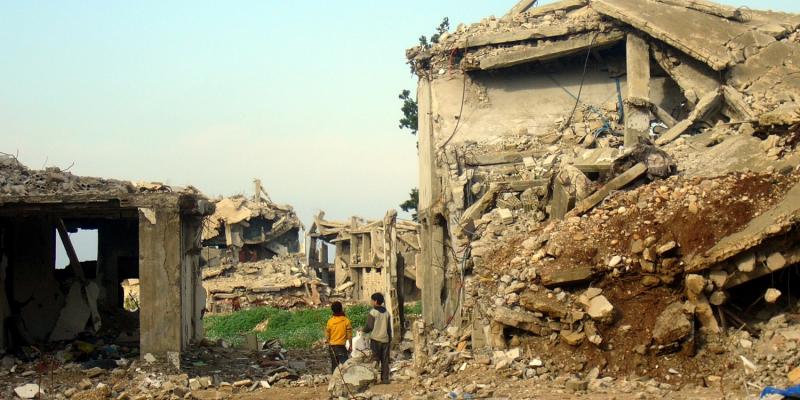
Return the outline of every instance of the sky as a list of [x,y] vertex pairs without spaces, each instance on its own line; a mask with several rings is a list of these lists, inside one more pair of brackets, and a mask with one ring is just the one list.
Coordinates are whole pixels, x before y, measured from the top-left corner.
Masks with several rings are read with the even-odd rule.
[[[195,186],[210,196],[252,193],[252,178],[260,178],[274,201],[293,205],[307,226],[315,212],[325,210],[328,218],[345,219],[352,215],[377,219],[406,199],[417,181],[416,137],[398,128],[401,103],[397,96],[402,89],[415,89],[416,80],[405,63],[404,50],[414,45],[421,34],[429,36],[444,16],[450,17],[452,29],[460,22],[471,23],[490,15],[502,16],[515,1],[446,0],[366,1],[170,1],[85,1],[33,2],[0,0],[0,151],[15,154],[30,167],[59,166],[77,174]],[[797,0],[743,0],[726,4],[800,12]]]

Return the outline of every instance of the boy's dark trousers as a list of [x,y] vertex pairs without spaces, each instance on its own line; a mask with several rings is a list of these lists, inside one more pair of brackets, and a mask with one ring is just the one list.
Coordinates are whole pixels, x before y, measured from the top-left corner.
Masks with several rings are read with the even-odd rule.
[[330,345],[330,349],[331,369],[332,372],[341,364],[348,360],[349,354],[345,345]]
[[370,340],[370,347],[372,352],[373,360],[377,362],[380,366],[381,372],[381,383],[389,383],[390,365],[390,343],[384,343],[373,340]]

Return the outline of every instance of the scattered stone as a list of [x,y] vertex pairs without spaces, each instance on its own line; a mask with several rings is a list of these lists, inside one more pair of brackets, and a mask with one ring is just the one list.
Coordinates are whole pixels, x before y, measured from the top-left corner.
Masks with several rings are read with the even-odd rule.
[[751,252],[738,260],[737,265],[737,269],[742,272],[751,272],[755,270],[756,261],[756,257],[755,253]]
[[717,288],[723,288],[728,278],[728,273],[724,270],[717,270],[709,272],[709,278],[714,284]]
[[98,377],[99,376],[105,373],[104,369],[97,367],[95,367],[84,371],[87,377],[92,378]]
[[560,331],[560,336],[565,343],[572,346],[578,346],[583,343],[583,341],[586,337],[585,332],[576,332],[564,330]]
[[93,386],[91,380],[87,379],[82,379],[78,384],[78,388],[81,390],[87,390],[92,388]]
[[660,314],[656,320],[652,335],[655,343],[663,345],[678,341],[686,337],[691,333],[692,327],[691,321],[685,312],[685,306],[681,303],[672,303]]
[[371,384],[375,383],[379,376],[376,370],[367,364],[351,362],[347,362],[337,368],[333,373],[334,376],[340,376],[342,379],[331,379],[329,383],[328,390],[330,394],[336,397],[350,397],[350,393],[360,393],[366,390]]
[[612,267],[611,268],[615,267],[620,264],[621,260],[622,262],[622,257],[618,255],[615,255],[610,259],[608,263],[608,267]]
[[695,274],[688,274],[685,279],[686,289],[691,293],[698,294],[702,293],[706,285],[706,281],[702,276]]
[[14,389],[15,394],[22,399],[32,399],[36,397],[41,392],[40,387],[36,384],[32,383],[20,386]]
[[599,321],[605,322],[609,322],[613,317],[613,312],[614,308],[612,304],[608,301],[606,297],[602,295],[598,295],[590,300],[588,306],[586,310],[588,315],[593,319]]
[[714,291],[709,298],[709,302],[713,305],[718,306],[722,305],[726,303],[728,298],[726,293],[721,291]]
[[146,353],[143,357],[144,361],[148,362],[146,363],[151,363],[151,364],[156,362],[156,358],[153,354],[149,353]]
[[787,263],[786,260],[782,254],[777,252],[770,254],[767,258],[766,262],[767,268],[771,271],[775,271],[782,268],[786,266]]
[[670,241],[660,246],[656,249],[656,253],[659,255],[663,255],[673,250],[677,247],[677,243],[674,241]]
[[770,288],[765,292],[764,297],[764,299],[766,302],[771,304],[776,302],[778,299],[782,294],[778,289]]

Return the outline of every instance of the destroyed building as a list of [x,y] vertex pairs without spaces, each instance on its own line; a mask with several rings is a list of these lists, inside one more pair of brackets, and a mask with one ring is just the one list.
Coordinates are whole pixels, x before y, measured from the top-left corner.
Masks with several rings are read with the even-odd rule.
[[259,306],[273,306],[287,308],[298,306],[318,306],[326,294],[321,281],[306,267],[304,258],[300,252],[299,237],[302,224],[291,206],[275,203],[263,188],[260,180],[255,179],[255,195],[251,198],[240,196],[222,198],[215,203],[215,212],[206,221],[203,228],[203,247],[201,256],[203,285],[207,292],[207,310],[214,313],[227,312]]
[[[523,0],[502,18],[489,17],[473,25],[461,25],[432,45],[409,48],[407,58],[419,78],[419,205],[421,258],[417,270],[426,324],[439,328],[453,325],[469,330],[475,347],[503,348],[520,332],[578,346],[586,341],[606,350],[618,335],[641,335],[663,347],[688,337],[691,315],[699,320],[704,332],[717,333],[725,318],[743,323],[742,309],[728,301],[738,287],[767,274],[775,274],[798,263],[797,225],[800,208],[797,144],[800,140],[800,15],[734,8],[703,1],[663,0],[566,0],[533,8],[535,1]],[[651,300],[644,318],[620,292],[633,290],[617,280],[639,281],[636,291]],[[679,331],[650,337],[660,313],[660,327],[680,326]],[[686,307],[676,311],[667,305],[687,299]],[[679,297],[666,288],[681,288]]]
[[[0,350],[14,350],[28,345],[48,350],[48,343],[70,341],[88,335],[101,336],[138,346],[143,353],[181,352],[192,341],[205,335],[201,318],[205,293],[201,286],[199,262],[201,223],[204,217],[213,212],[213,205],[191,187],[182,189],[159,184],[139,184],[115,180],[77,176],[54,167],[43,170],[30,170],[10,155],[0,157]],[[97,260],[79,260],[68,234],[78,229],[97,229]],[[138,314],[124,312],[122,281],[139,278],[141,295]],[[56,269],[57,234],[70,258],[66,269]]]
[[[417,222],[397,220],[395,225],[396,241],[390,243],[390,249],[385,248],[384,237],[386,230],[386,223],[382,220],[369,221],[353,216],[350,221],[329,221],[324,218],[324,212],[316,216],[307,236],[309,244],[308,263],[332,287],[332,295],[360,301],[369,301],[372,294],[376,292],[387,292],[388,272],[386,266],[387,254],[396,254],[397,272],[400,291],[405,301],[416,301],[419,295],[416,279],[417,257],[420,251]],[[333,264],[329,261],[328,245],[334,247]]]
[[252,262],[224,263],[215,267],[209,267],[202,269],[203,285],[207,292],[207,311],[214,313],[222,313],[263,306],[271,306],[281,308],[291,308],[300,306],[311,307],[321,305],[328,297],[328,287],[306,263],[305,256],[300,252]]
[[292,207],[288,205],[274,203],[262,187],[260,180],[255,179],[255,194],[251,199],[241,195],[221,199],[215,202],[215,213],[209,217],[203,227],[203,266],[216,267],[223,263],[252,262],[299,252],[299,234],[303,226]]

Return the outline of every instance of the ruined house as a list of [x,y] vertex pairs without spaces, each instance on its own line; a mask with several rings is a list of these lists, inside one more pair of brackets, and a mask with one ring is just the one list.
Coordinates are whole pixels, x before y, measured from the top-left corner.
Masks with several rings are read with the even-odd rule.
[[[710,332],[718,330],[711,306],[732,317],[725,305],[734,287],[798,263],[796,238],[799,203],[796,184],[800,113],[800,15],[734,8],[699,0],[565,0],[537,7],[533,0],[522,0],[505,16],[458,27],[430,47],[418,46],[407,50],[408,61],[418,76],[421,259],[417,268],[425,323],[439,328],[450,325],[476,327],[472,335],[502,348],[510,328],[545,337],[562,332],[561,340],[578,344],[577,337],[598,339],[605,332],[585,331],[586,308],[595,303],[593,311],[601,321],[613,307],[594,291],[581,298],[559,290],[603,283],[603,278],[628,274],[642,277],[642,286],[656,291],[664,285],[684,285],[692,312]],[[551,304],[553,298],[565,303],[574,297],[579,313]],[[659,303],[650,310],[657,316],[665,306]],[[539,287],[546,299],[529,289]]]
[[[179,189],[159,184],[136,184],[122,181],[78,176],[53,168],[30,170],[10,155],[0,157],[0,349],[17,349],[24,346],[70,341],[86,335],[101,335],[140,346],[141,353],[181,352],[192,341],[204,336],[201,312],[204,306],[204,291],[201,285],[199,264],[201,220],[213,211],[213,205],[192,188]],[[68,233],[78,229],[97,229],[97,260],[79,260]],[[140,279],[140,313],[132,314],[123,310],[124,301],[121,283],[128,279]],[[67,269],[56,269],[56,235],[60,237],[69,258]]]
[[[368,221],[354,216],[350,221],[329,221],[324,218],[324,212],[316,216],[308,234],[309,249],[308,256],[310,266],[318,271],[319,275],[325,278],[332,289],[332,294],[360,301],[369,301],[372,293],[379,292],[386,292],[388,281],[386,263],[386,254],[396,254],[399,287],[405,301],[416,301],[419,296],[416,279],[416,260],[419,253],[418,224],[411,221],[397,220],[395,225],[396,241],[390,244],[390,249],[385,248],[384,237],[387,227],[383,220]],[[328,244],[334,247],[333,263],[329,262]]]
[[320,304],[325,293],[322,282],[306,267],[304,258],[300,252],[299,237],[302,224],[291,206],[275,203],[262,187],[260,180],[255,179],[255,195],[251,198],[240,196],[222,198],[215,203],[215,212],[205,222],[203,229],[203,247],[201,256],[203,285],[207,292],[207,310],[215,313],[232,311],[260,306],[273,306],[287,308],[297,306],[314,306]]
[[273,202],[261,185],[261,180],[255,180],[255,194],[251,199],[241,195],[221,199],[215,202],[215,213],[209,217],[203,227],[203,266],[216,267],[223,263],[252,262],[299,252],[299,231],[304,227],[291,206]]

